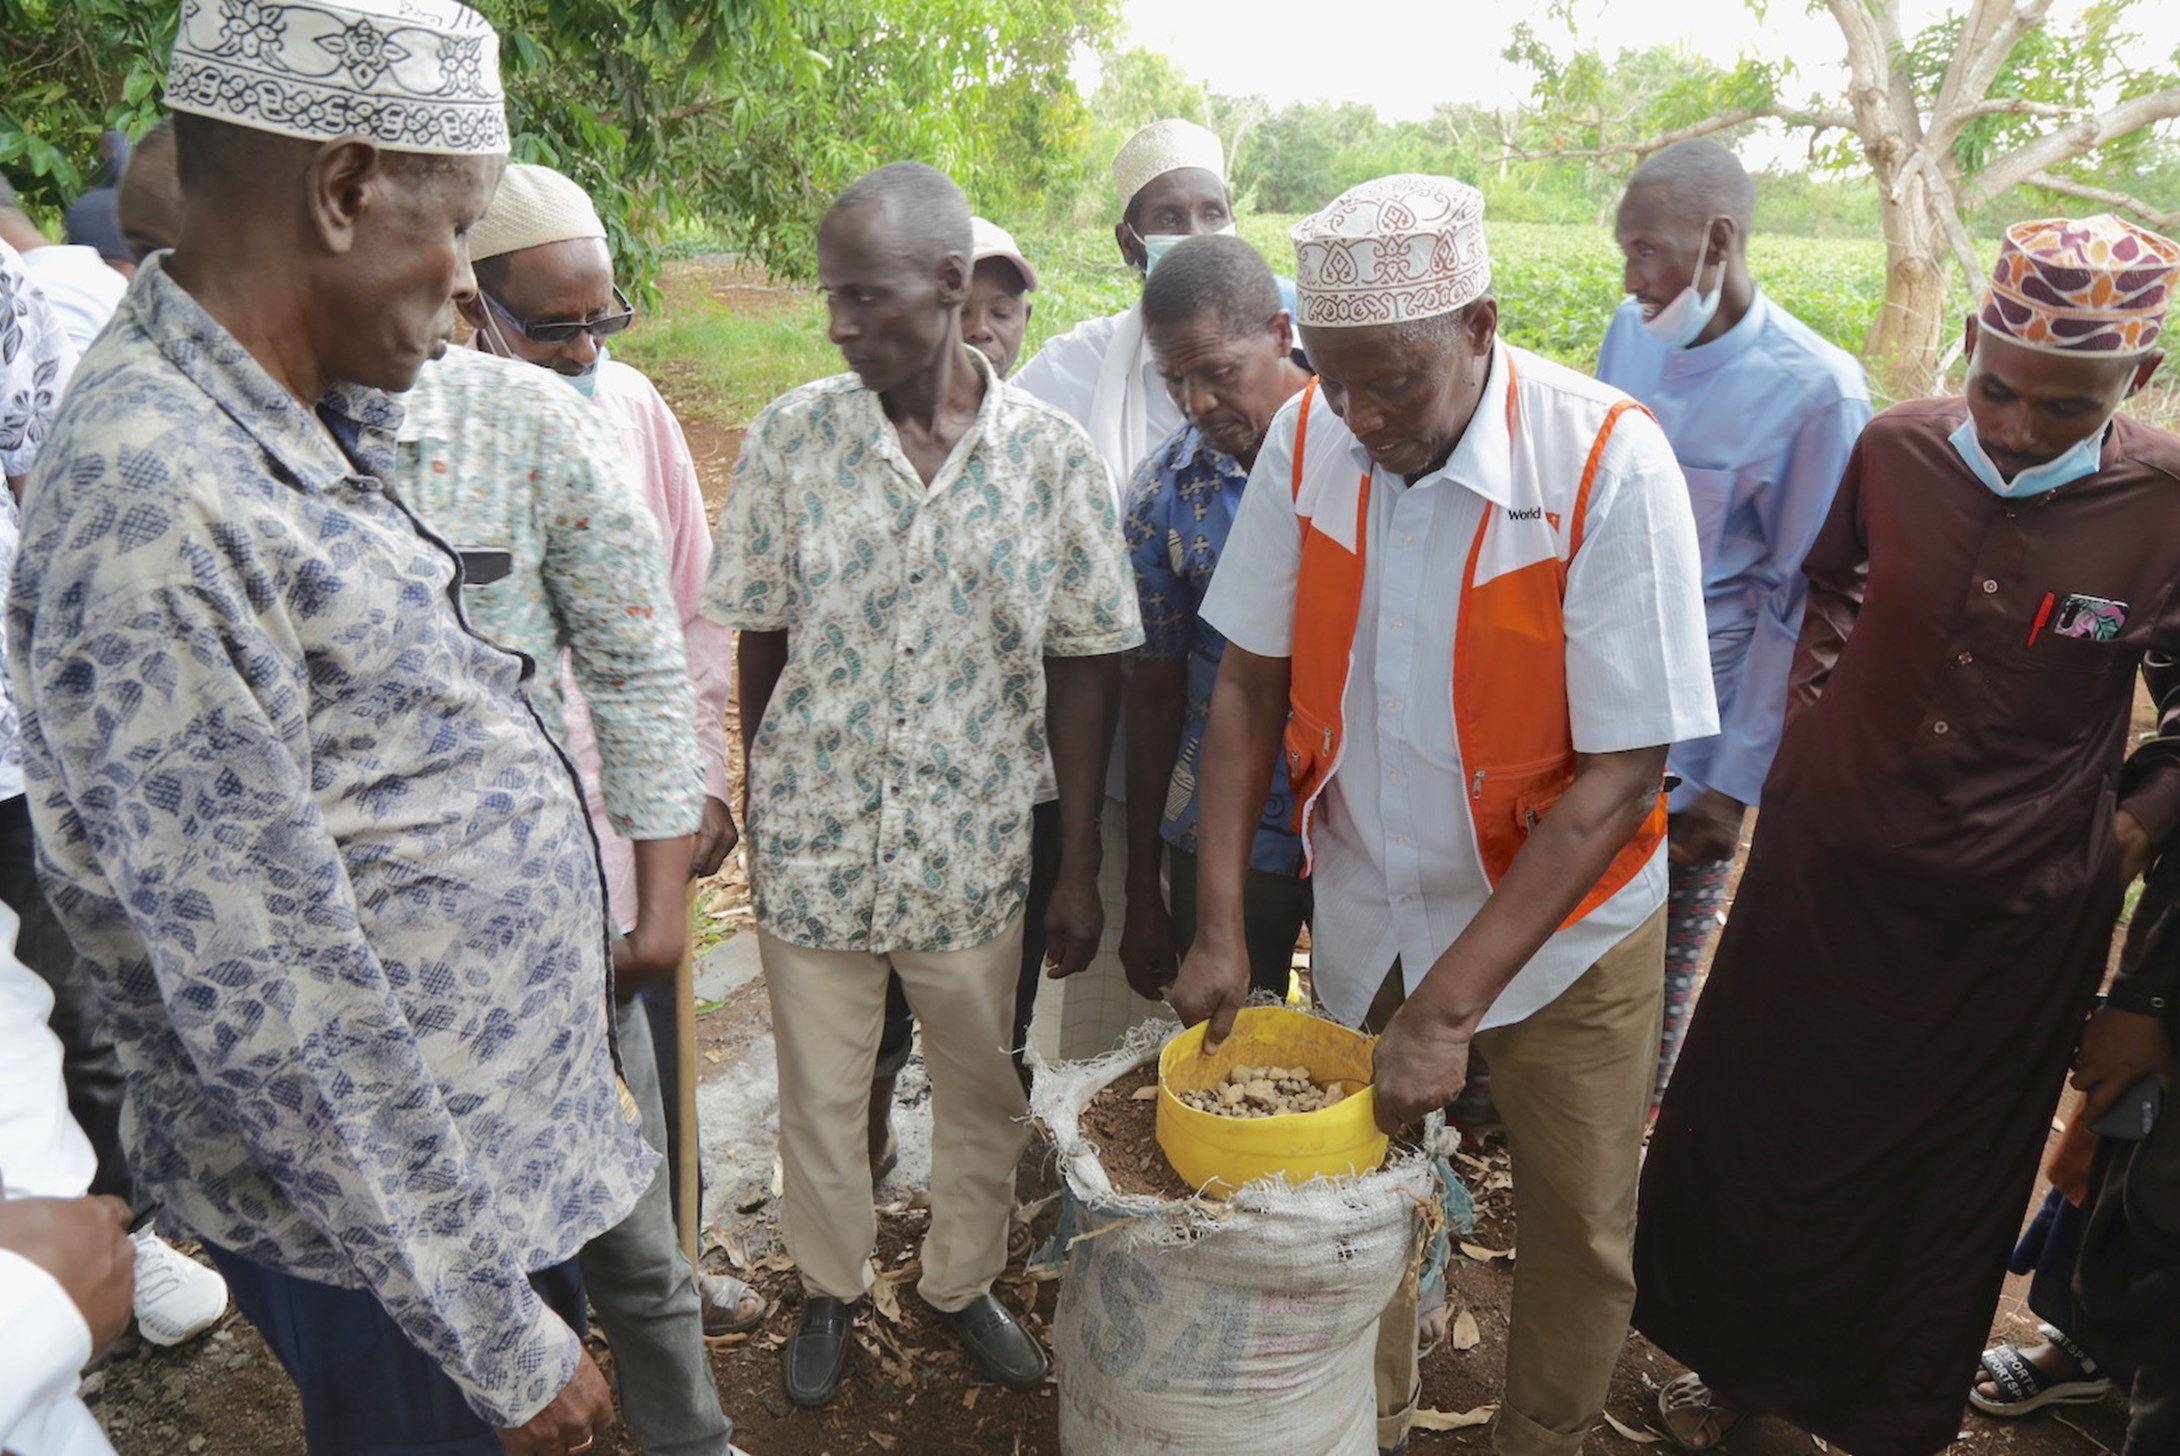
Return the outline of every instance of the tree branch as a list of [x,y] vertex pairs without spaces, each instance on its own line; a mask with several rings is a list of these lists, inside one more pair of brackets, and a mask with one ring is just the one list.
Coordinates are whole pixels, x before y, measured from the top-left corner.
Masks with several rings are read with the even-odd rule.
[[2079,114],[2080,109],[2056,103],[2040,102],[2018,97],[1989,97],[1961,109],[1956,114],[1959,119],[1968,120],[1988,115],[2005,114],[2033,116],[2054,119],[2072,118]]
[[2084,183],[2046,172],[2038,172],[2025,179],[2030,184],[2052,192],[2127,210],[2136,214],[2155,229],[2166,230],[2180,228],[2180,211],[2161,211],[2152,204],[2127,193]]
[[2058,164],[2080,156],[2107,141],[2180,114],[2180,87],[2170,87],[2128,100],[2094,116],[2086,117],[2055,129],[1993,160],[1961,188],[1961,200],[1966,210],[1975,211],[2013,187]]
[[2029,0],[2017,5],[2010,0],[1977,0],[1969,15],[1959,44],[1932,108],[1928,139],[1942,151],[1950,149],[1968,120],[1991,112],[1979,109],[1988,103],[1987,93],[1996,76],[2022,38],[2043,22],[2053,0]]
[[1773,118],[1816,129],[1851,128],[1854,120],[1847,112],[1817,110],[1773,104],[1723,113],[1686,126],[1659,133],[1638,140],[1581,149],[1550,149],[1539,151],[1509,152],[1495,160],[1500,163],[1532,160],[1598,158],[1617,155],[1646,156],[1678,141],[1709,135],[1757,119]]

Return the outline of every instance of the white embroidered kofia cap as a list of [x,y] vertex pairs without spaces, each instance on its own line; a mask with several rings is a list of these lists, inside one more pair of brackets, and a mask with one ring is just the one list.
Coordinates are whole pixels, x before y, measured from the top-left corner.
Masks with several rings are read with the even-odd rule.
[[1483,196],[1474,187],[1447,177],[1405,174],[1380,178],[1351,189],[1289,231],[1296,250],[1297,322],[1316,327],[1358,327],[1432,317],[1457,310],[1489,291],[1491,270],[1483,232]]
[[1135,133],[1116,154],[1112,164],[1113,179],[1125,207],[1147,183],[1167,172],[1184,168],[1200,168],[1226,181],[1223,147],[1217,135],[1199,125],[1177,118],[1155,121]]
[[498,36],[478,13],[452,0],[311,0],[183,0],[164,96],[169,108],[271,133],[316,140],[363,135],[389,150],[446,155],[503,155],[509,142],[497,62]]
[[606,231],[589,195],[577,183],[550,167],[513,162],[506,167],[490,207],[469,234],[471,259],[477,261],[538,246],[578,239],[605,239]]

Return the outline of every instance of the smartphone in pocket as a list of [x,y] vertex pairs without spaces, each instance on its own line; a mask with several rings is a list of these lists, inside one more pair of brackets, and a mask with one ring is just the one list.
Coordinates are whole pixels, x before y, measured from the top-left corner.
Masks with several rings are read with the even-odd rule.
[[2148,1138],[2161,1109],[2163,1089],[2154,1075],[2146,1075],[2130,1087],[2091,1127],[2097,1136],[2129,1141],[2139,1141]]

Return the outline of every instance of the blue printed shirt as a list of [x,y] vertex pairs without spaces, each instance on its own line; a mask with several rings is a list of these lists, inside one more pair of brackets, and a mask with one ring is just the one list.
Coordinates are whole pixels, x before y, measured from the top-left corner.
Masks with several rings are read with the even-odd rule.
[[522,695],[525,660],[469,632],[452,597],[456,558],[389,490],[398,407],[377,391],[341,386],[305,410],[155,260],[146,263],[107,330],[84,358],[33,470],[7,614],[8,666],[20,720],[29,800],[52,904],[98,983],[130,1087],[125,1129],[135,1175],[178,1228],[291,1276],[370,1292],[491,1425],[520,1425],[562,1389],[579,1363],[581,1341],[531,1290],[528,1273],[566,1260],[629,1212],[657,1166],[618,1087],[610,1049],[607,929],[595,853],[576,781]]
[[[1146,458],[1130,486],[1123,528],[1134,572],[1144,631],[1140,656],[1187,661],[1187,696],[1182,736],[1161,820],[1162,837],[1175,847],[1194,854],[1198,847],[1198,774],[1212,691],[1227,640],[1200,612],[1250,474],[1238,460],[1213,447],[1186,421]],[[1251,849],[1250,868],[1286,875],[1299,874],[1303,861],[1301,843],[1293,828],[1295,802],[1283,756],[1275,756],[1270,791]]]

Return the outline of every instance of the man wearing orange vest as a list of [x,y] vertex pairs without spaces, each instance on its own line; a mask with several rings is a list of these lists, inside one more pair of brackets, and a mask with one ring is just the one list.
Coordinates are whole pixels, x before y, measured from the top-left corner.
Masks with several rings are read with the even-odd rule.
[[[1498,341],[1479,193],[1450,178],[1396,175],[1357,187],[1293,229],[1302,342],[1321,378],[1273,421],[1202,614],[1228,638],[1202,760],[1198,936],[1169,999],[1221,1040],[1248,988],[1241,899],[1248,847],[1282,735],[1315,892],[1314,989],[1333,1016],[1379,1030],[1375,1085],[1380,1124],[1402,1127],[1459,1093],[1472,1041],[1490,1060],[1513,1159],[1520,1244],[1506,1382],[1493,1442],[1505,1456],[1574,1456],[1602,1407],[1634,1294],[1629,1260],[1638,1154],[1659,1033],[1666,878],[1661,787],[1667,744],[1716,731],[1695,530],[1680,472],[1657,424],[1617,391]],[[1413,1309],[1388,1309],[1378,1363],[1380,1449],[1404,1446],[1416,1389]]]

